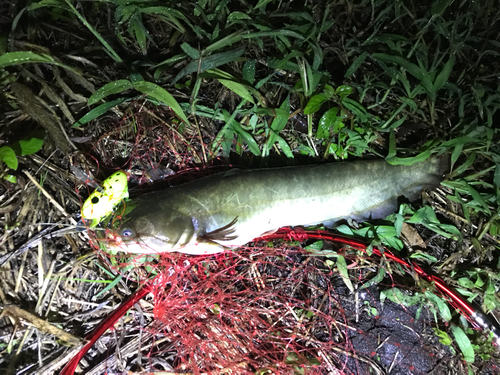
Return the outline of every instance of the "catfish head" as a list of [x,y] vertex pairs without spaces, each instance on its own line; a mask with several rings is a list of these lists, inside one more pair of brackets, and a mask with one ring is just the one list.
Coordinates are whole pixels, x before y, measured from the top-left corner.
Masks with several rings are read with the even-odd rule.
[[131,253],[144,253],[167,252],[177,251],[187,246],[193,245],[196,241],[196,225],[193,219],[175,210],[169,210],[169,212],[155,210],[148,205],[143,205],[134,208],[131,212],[125,215],[118,228],[110,231],[107,236],[108,240],[108,246],[115,250]]
[[170,252],[179,252],[194,255],[214,254],[224,251],[224,247],[216,242],[207,234],[200,235],[200,231],[197,219],[173,209],[163,210],[144,204],[136,207],[126,214],[118,227],[107,232],[107,246],[113,250],[130,253],[143,254]]

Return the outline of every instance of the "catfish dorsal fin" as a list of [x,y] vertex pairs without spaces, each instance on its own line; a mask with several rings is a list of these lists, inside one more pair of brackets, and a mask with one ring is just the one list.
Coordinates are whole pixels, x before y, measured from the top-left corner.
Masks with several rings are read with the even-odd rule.
[[235,175],[240,173],[242,171],[238,168],[233,168],[229,170],[225,172],[224,171],[223,178]]

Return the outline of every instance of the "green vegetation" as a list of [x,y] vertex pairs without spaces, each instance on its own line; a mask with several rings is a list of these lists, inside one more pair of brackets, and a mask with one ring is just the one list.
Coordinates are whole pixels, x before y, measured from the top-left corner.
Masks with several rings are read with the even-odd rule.
[[[24,156],[36,153],[42,148],[43,143],[43,139],[36,138],[32,138],[28,140],[21,140],[9,145],[4,146],[0,147],[0,177],[9,181],[13,183],[17,182],[16,176],[9,174],[9,169],[14,170],[14,171],[18,169],[18,156]],[[4,165],[8,168],[6,171]]]

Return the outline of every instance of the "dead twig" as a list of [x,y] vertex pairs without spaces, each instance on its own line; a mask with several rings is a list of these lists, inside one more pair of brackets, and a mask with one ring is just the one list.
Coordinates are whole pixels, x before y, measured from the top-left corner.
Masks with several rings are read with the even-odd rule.
[[72,223],[76,225],[77,224],[76,220],[71,217],[70,216],[60,204],[48,193],[28,171],[24,170],[24,173],[33,183],[49,200],[54,206],[56,208],[62,213],[64,217],[68,218]]
[[83,344],[80,339],[56,327],[50,323],[23,309],[17,306],[12,305],[5,307],[0,317],[7,315],[15,319],[17,321],[22,320],[30,324],[40,331],[54,335],[65,343],[70,346],[75,346]]

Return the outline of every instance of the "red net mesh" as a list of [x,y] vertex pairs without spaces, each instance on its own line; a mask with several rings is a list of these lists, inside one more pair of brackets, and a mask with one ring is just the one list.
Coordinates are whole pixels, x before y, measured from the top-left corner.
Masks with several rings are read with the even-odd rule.
[[281,248],[258,247],[245,248],[235,253],[229,252],[209,258],[164,254],[158,264],[162,271],[153,283],[155,327],[150,328],[163,344],[153,345],[148,353],[150,357],[173,355],[172,366],[177,372],[200,373],[323,373],[356,374],[382,373],[389,370],[391,374],[423,374],[440,367],[444,370],[443,360],[453,358],[449,348],[439,343],[432,330],[437,321],[424,309],[416,319],[417,306],[407,307],[390,301],[380,302],[380,290],[396,286],[408,290],[408,285],[398,285],[394,280],[365,288],[361,286],[376,275],[373,264],[362,257],[347,257],[347,265],[353,276],[349,278],[356,290],[352,294],[336,268],[323,258],[314,257],[300,248],[280,247]]

